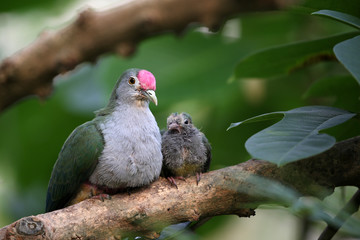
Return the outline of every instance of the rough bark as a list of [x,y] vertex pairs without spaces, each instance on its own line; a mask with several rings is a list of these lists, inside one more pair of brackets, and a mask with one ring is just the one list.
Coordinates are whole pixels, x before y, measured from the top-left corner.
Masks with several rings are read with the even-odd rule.
[[194,221],[212,216],[231,214],[235,214],[241,217],[248,217],[254,215],[254,209],[260,204],[270,201],[277,201],[269,196],[259,195],[259,190],[264,189],[262,180],[258,184],[250,179],[254,175],[274,180],[294,189],[302,195],[309,195],[322,198],[328,195],[333,191],[334,187],[348,185],[359,186],[360,180],[360,136],[336,144],[333,148],[319,155],[280,167],[268,162],[257,160],[252,160],[233,166],[205,173],[197,187],[195,177],[190,177],[185,182],[179,181],[178,189],[171,186],[167,180],[161,178],[147,187],[135,190],[130,195],[126,193],[114,195],[112,199],[102,202],[96,199],[90,199],[64,209],[48,213],[23,218],[5,227],[0,230],[0,239],[119,239],[124,236],[135,235],[145,235],[151,238],[158,236],[158,232],[166,225],[187,221]]
[[64,28],[54,32],[50,31],[44,32],[29,46],[2,61],[0,65],[0,111],[25,96],[36,95],[45,99],[52,91],[52,79],[57,75],[73,69],[82,62],[93,62],[102,54],[113,52],[125,56],[131,55],[135,52],[137,44],[141,41],[152,36],[170,32],[181,33],[192,23],[204,25],[214,30],[218,29],[223,21],[237,13],[253,11],[274,10],[289,4],[295,0],[287,1],[275,0],[166,0],[136,0],[112,9],[99,12],[89,9],[80,13],[76,20]]

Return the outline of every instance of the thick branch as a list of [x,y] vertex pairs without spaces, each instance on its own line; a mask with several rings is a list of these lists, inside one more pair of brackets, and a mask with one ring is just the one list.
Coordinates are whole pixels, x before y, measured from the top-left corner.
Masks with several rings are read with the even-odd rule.
[[29,95],[37,95],[43,98],[49,95],[52,89],[52,79],[57,75],[73,69],[82,62],[93,62],[96,58],[105,53],[114,52],[124,56],[129,56],[134,52],[138,43],[144,39],[167,32],[181,33],[190,23],[200,23],[212,29],[216,29],[221,25],[222,21],[236,13],[260,10],[271,10],[282,7],[281,0],[180,0],[136,0],[124,5],[106,11],[98,12],[89,9],[81,13],[75,21],[66,27],[55,32],[48,31],[41,34],[37,40],[29,46],[3,61],[0,65],[0,111],[22,98]]
[[[187,221],[194,221],[212,216],[228,214],[234,214],[244,217],[254,215],[253,207],[270,200],[259,195],[257,186],[249,181],[250,177],[256,175],[275,180],[293,188],[304,195],[323,197],[328,194],[337,186],[352,185],[357,186],[360,182],[360,136],[339,143],[323,154],[278,168],[276,165],[264,161],[250,160],[238,165],[221,169],[204,174],[197,187],[195,177],[188,178],[186,182],[179,181],[178,189],[174,188],[163,178],[144,188],[133,191],[130,196],[126,193],[113,196],[112,200],[101,201],[96,199],[90,199],[64,209],[21,219],[12,224],[0,229],[0,238],[23,239],[68,239],[72,238],[87,239],[116,239],[129,235],[145,235],[153,237],[166,225]],[[327,191],[320,191],[327,188]]]

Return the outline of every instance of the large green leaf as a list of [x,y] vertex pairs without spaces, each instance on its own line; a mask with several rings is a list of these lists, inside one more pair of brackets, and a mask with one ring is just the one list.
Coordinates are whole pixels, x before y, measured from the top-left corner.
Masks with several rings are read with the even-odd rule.
[[300,42],[266,49],[244,58],[238,63],[235,69],[235,78],[249,78],[253,77],[262,78],[269,78],[287,74],[297,69],[322,61],[334,58],[333,52],[332,50],[335,44],[355,36],[359,33],[355,32],[352,32],[316,40]]
[[[326,134],[320,134],[319,131],[338,125],[348,120],[356,115],[347,111],[337,108],[322,106],[307,106],[287,111],[271,113],[267,114],[272,115],[281,113],[285,116],[281,121],[257,133],[248,139],[245,144],[246,149],[254,158],[266,160],[281,165],[318,154],[332,147],[336,142],[335,138]],[[264,114],[257,118],[265,120]],[[250,121],[242,121],[245,123]]]
[[337,58],[354,77],[358,82],[360,85],[360,36],[358,36],[351,39],[342,42],[338,44],[334,47],[334,52]]
[[311,9],[310,11],[315,12],[313,11],[324,9],[328,9],[340,12],[346,13],[351,15],[360,17],[360,13],[359,8],[360,4],[360,0],[320,0],[322,1],[316,0],[305,0],[303,4],[302,5],[303,7]]
[[349,25],[357,28],[360,29],[360,18],[344,13],[336,11],[328,10],[322,10],[312,13],[313,15],[317,15],[329,17],[344,23],[349,24]]
[[269,120],[273,120],[280,119],[283,117],[283,112],[274,112],[272,113],[268,113],[253,117],[245,120],[241,122],[233,123],[231,123],[229,127],[228,126],[227,131],[231,129],[232,128],[239,126],[241,124],[257,122]]

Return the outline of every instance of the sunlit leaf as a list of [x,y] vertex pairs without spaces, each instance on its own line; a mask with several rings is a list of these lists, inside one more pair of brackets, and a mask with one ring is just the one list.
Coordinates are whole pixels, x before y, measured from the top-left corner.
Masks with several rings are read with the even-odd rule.
[[242,59],[237,65],[235,69],[235,78],[247,78],[251,77],[264,78],[268,78],[288,74],[291,72],[309,65],[323,61],[335,59],[332,49],[338,43],[355,36],[359,33],[354,32],[352,33],[347,33],[321,39],[301,42],[279,46],[263,50]]
[[[262,197],[270,200],[271,203],[277,203],[288,207],[288,209],[293,215],[304,217],[313,221],[323,221],[334,226],[341,226],[342,231],[355,237],[360,237],[360,230],[358,226],[360,225],[360,221],[357,217],[352,217],[345,211],[338,213],[339,206],[343,206],[343,203],[336,199],[328,200],[325,202],[315,197],[305,196],[292,188],[272,179],[261,177],[257,175],[251,175],[246,179],[247,187],[237,189],[237,190],[246,194],[251,188],[251,194],[258,197]],[[332,217],[337,214],[336,218]],[[305,182],[308,179],[304,179]]]
[[[336,142],[335,138],[326,134],[319,134],[319,131],[338,125],[357,115],[341,109],[323,106],[308,106],[282,112],[276,112],[275,114],[283,113],[284,117],[281,121],[257,133],[248,139],[245,145],[248,152],[255,158],[269,161],[281,165],[318,154],[332,147]],[[270,116],[275,113],[262,114],[257,120],[267,120],[266,115]],[[245,121],[242,122],[248,122],[252,120]]]
[[342,42],[338,44],[334,47],[334,52],[337,58],[354,77],[358,82],[360,85],[360,36],[358,36],[351,39]]
[[344,13],[336,11],[328,10],[322,10],[312,13],[313,15],[317,15],[329,17],[336,20],[350,25],[359,29],[360,29],[360,18]]

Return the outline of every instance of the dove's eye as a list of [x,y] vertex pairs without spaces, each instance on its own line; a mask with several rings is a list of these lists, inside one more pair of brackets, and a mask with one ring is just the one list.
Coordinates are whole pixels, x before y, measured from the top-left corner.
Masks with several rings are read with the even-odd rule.
[[129,84],[132,85],[136,83],[134,82],[136,82],[134,77],[130,77],[128,81]]

